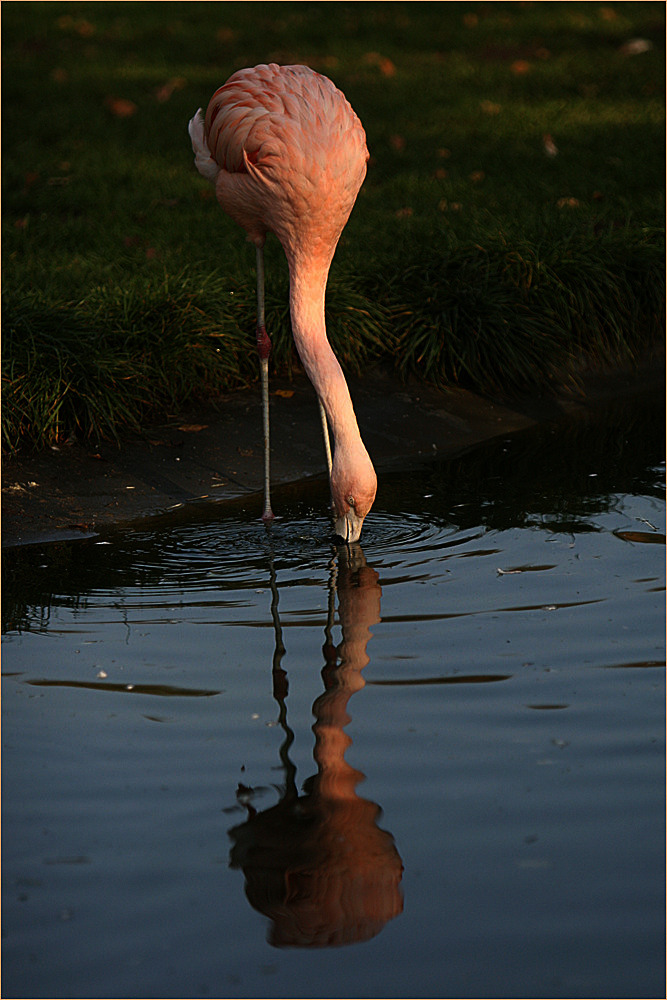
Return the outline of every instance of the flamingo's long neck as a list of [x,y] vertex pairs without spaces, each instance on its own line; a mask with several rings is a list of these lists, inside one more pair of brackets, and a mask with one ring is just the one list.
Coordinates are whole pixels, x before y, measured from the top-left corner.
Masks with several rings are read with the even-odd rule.
[[302,363],[324,407],[335,442],[336,448],[348,449],[363,448],[357,422],[345,377],[327,339],[324,312],[325,293],[330,261],[306,261],[288,254],[290,277],[290,306],[293,336]]

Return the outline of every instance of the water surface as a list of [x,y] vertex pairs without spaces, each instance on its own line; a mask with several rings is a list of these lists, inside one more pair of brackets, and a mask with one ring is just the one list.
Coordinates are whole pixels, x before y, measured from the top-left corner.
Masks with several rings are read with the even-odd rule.
[[275,493],[281,517],[268,533],[257,519],[256,501],[193,508],[84,541],[14,549],[4,552],[3,747],[4,995],[27,997],[430,997],[653,997],[663,995],[664,713],[664,460],[662,400],[647,400],[489,442],[454,459],[384,475],[360,548],[335,550],[328,542],[324,483],[303,484]]

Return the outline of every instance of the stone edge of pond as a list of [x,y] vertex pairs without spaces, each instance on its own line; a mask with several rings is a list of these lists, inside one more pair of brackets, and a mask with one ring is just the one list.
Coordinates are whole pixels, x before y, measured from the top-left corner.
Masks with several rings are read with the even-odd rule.
[[[225,396],[214,406],[200,407],[146,429],[144,435],[121,444],[72,445],[2,461],[2,547],[95,537],[104,530],[130,525],[193,503],[223,503],[256,496],[258,518],[261,511],[262,442],[259,390],[254,388]],[[379,474],[391,468],[414,468],[438,457],[449,457],[483,441],[579,411],[587,411],[620,396],[660,390],[665,385],[662,364],[638,370],[586,379],[584,389],[550,398],[543,397],[500,403],[459,388],[440,390],[414,379],[402,383],[389,373],[375,371],[362,378],[348,379],[361,431]],[[272,481],[275,487],[310,478],[326,478],[319,420],[314,392],[305,377],[291,381],[275,379],[272,385]]]

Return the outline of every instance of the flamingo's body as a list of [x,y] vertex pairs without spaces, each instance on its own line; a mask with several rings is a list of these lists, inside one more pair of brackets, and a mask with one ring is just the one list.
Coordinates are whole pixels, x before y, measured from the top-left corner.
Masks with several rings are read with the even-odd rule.
[[[362,442],[345,378],[326,337],[324,299],[329,268],[339,239],[365,176],[368,154],[363,127],[343,94],[326,78],[304,66],[279,66],[272,63],[238,71],[212,97],[204,117],[200,110],[189,125],[197,169],[215,184],[217,198],[225,211],[245,229],[258,254],[258,348],[266,370],[270,342],[266,336],[263,317],[262,251],[267,231],[278,236],[287,257],[290,279],[290,306],[293,335],[299,356],[316,390],[323,412],[332,431],[335,445],[330,475],[336,534],[355,542],[375,497],[377,480],[370,458]],[[264,517],[272,517],[268,500]]]

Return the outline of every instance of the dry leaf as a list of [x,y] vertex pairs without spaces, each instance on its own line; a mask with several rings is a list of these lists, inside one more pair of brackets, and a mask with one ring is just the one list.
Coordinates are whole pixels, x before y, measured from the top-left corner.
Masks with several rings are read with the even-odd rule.
[[83,37],[91,37],[95,32],[95,28],[93,24],[84,19],[80,19],[75,22],[74,27],[75,32]]
[[470,180],[474,183],[479,183],[485,179],[485,174],[483,170],[475,170],[470,175]]
[[194,433],[199,432],[207,428],[208,425],[194,424],[185,424],[179,426],[177,430],[188,433]]
[[276,396],[283,398],[291,398],[294,394],[294,390],[284,389],[277,389],[273,394]]
[[579,200],[573,197],[563,197],[557,200],[557,207],[561,208],[570,207],[578,207],[580,204]]
[[630,40],[622,46],[619,51],[624,55],[631,56],[642,54],[649,51],[653,48],[653,44],[648,39],[636,38]]
[[156,98],[160,103],[164,103],[171,97],[174,92],[183,88],[187,82],[184,77],[175,77],[171,79],[156,91]]
[[558,149],[553,140],[551,134],[543,134],[543,144],[546,155],[552,158],[558,154]]
[[244,448],[238,447],[237,450],[240,455],[244,457],[250,457],[254,455],[254,452],[252,448]]
[[525,60],[517,60],[512,63],[510,68],[512,73],[515,75],[524,75],[530,72],[531,68],[531,64]]
[[480,104],[481,110],[486,114],[495,115],[500,113],[501,109],[501,105],[491,101],[487,100],[483,100]]
[[72,30],[83,37],[91,37],[95,32],[95,27],[88,21],[82,18],[75,19],[70,14],[59,17],[56,23],[61,30]]
[[368,65],[377,66],[382,74],[387,77],[393,77],[396,73],[396,68],[393,62],[388,57],[382,57],[378,52],[369,52],[365,54],[363,61]]
[[615,536],[623,540],[636,543],[640,543],[659,544],[664,545],[666,541],[665,535],[658,533],[630,530],[617,530],[613,532]]
[[136,113],[137,107],[135,103],[126,99],[109,97],[104,101],[107,107],[113,116],[120,118],[124,118],[132,116]]

